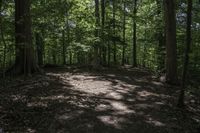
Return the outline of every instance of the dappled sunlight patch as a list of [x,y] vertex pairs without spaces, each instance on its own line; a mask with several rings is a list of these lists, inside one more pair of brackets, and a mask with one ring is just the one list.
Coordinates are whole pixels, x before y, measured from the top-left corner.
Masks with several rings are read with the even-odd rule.
[[129,102],[135,102],[137,100],[133,98],[127,98],[126,100]]
[[140,86],[135,85],[132,85],[124,83],[120,85],[121,88],[127,90],[131,91],[129,90],[131,89],[132,90]]
[[97,118],[106,125],[114,127],[117,129],[122,129],[122,127],[120,123],[128,122],[127,121],[125,118],[121,117],[106,115],[104,116],[98,116]]
[[77,111],[66,113],[65,113],[61,115],[56,116],[56,119],[60,122],[62,123],[68,121],[69,123],[69,120],[78,119],[79,116],[85,112],[83,111],[79,110]]
[[148,115],[146,122],[154,126],[161,127],[162,127],[166,126],[167,125],[163,123],[157,120],[156,120],[153,118],[149,116]]
[[62,75],[59,73],[58,73],[49,72],[45,74],[48,76],[52,76],[59,77]]
[[122,94],[126,94],[130,92],[129,91],[128,89],[122,89],[114,88],[113,90],[118,93]]
[[28,133],[36,133],[36,130],[31,128],[29,128],[25,131]]
[[117,76],[114,74],[106,74],[106,76],[111,78],[115,78]]
[[116,111],[113,113],[118,114],[133,114],[136,112],[134,110],[130,109],[127,105],[122,102],[116,101],[118,102],[113,101],[109,101],[111,106],[112,106],[112,110]]
[[132,85],[127,84],[129,85],[124,84],[126,83],[121,83],[119,82],[118,84],[111,86],[117,91],[122,91],[123,94],[123,92],[126,93],[130,93],[130,91],[132,91],[136,88],[140,86]]
[[147,97],[152,96],[159,97],[159,95],[155,93],[149,92],[144,90],[144,91],[137,92],[138,95],[142,97]]
[[[109,92],[108,88],[109,88],[111,84],[112,83],[108,81],[94,80],[93,77],[89,76],[91,77],[87,80],[88,77],[86,76],[82,76],[83,79],[79,80],[81,79],[77,80],[73,80],[76,76],[77,78],[77,74],[75,77],[71,77],[69,81],[70,84],[74,86],[74,89],[78,89],[79,90],[87,93],[94,94],[99,95],[97,94],[102,94],[102,92],[106,94],[107,93]],[[78,76],[79,78],[81,77],[79,76]]]
[[172,96],[164,94],[160,94],[160,97],[164,99],[168,99],[173,97]]
[[162,82],[152,81],[151,83],[158,86],[163,86],[163,83]]
[[13,101],[21,101],[26,100],[27,96],[18,94],[16,95],[12,95],[10,96]]
[[165,105],[167,103],[163,102],[155,102],[156,105]]
[[105,95],[106,98],[111,98],[119,100],[124,98],[123,95],[119,94],[121,93],[113,92],[111,92]]
[[39,101],[37,102],[31,102],[27,104],[27,107],[48,107],[48,102],[43,102]]
[[71,97],[68,96],[60,95],[52,95],[54,96],[41,97],[39,98],[42,100],[67,100]]
[[95,109],[95,111],[99,112],[100,111],[106,111],[112,109],[112,107],[110,105],[106,104],[101,104],[97,105],[97,107]]
[[143,78],[134,79],[136,82],[141,83],[149,83],[149,79],[148,81],[145,77]]
[[80,108],[84,108],[84,109],[88,108],[88,109],[92,107],[93,106],[95,105],[90,105],[86,103],[85,103],[82,101],[77,101],[71,100],[67,102],[70,103],[72,105],[76,106]]

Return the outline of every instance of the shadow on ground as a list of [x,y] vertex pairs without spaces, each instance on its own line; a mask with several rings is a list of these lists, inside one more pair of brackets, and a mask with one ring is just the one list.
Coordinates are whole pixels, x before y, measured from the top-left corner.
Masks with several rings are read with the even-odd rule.
[[198,124],[199,120],[198,112],[199,106],[194,109],[191,106],[190,111],[181,112],[175,108],[176,96],[177,93],[175,88],[164,85],[161,83],[156,81],[151,74],[147,71],[135,69],[126,69],[104,70],[97,72],[84,71],[77,69],[47,70],[46,75],[38,75],[24,81],[21,77],[15,80],[7,83],[7,87],[2,88],[0,96],[0,128],[3,128],[5,132],[50,133],[198,133]]

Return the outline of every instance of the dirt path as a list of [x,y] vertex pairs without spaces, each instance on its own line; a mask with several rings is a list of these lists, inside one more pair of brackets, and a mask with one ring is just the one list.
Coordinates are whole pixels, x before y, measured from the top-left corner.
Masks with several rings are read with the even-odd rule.
[[176,100],[176,92],[175,88],[165,86],[161,83],[156,81],[150,73],[135,69],[126,69],[106,70],[98,72],[93,72],[81,71],[77,69],[70,69],[70,72],[66,69],[58,69],[60,70],[48,71],[46,75],[35,76],[30,79],[25,81],[20,78],[16,80],[7,82],[9,83],[6,88],[2,88],[0,96],[0,128],[1,128],[8,132],[45,133],[198,133],[198,124],[199,120],[198,111],[198,107],[195,108],[189,107],[190,111],[180,112],[178,109],[174,108]]

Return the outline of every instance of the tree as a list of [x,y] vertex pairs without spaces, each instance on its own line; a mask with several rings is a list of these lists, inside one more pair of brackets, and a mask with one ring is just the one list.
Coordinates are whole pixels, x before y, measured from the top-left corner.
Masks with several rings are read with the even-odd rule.
[[39,33],[36,33],[35,35],[36,41],[37,55],[37,57],[38,65],[41,66],[44,64],[43,61],[44,46],[43,42],[44,44],[43,39]]
[[137,43],[136,45],[137,41],[136,29],[137,27],[136,22],[137,8],[137,0],[134,0],[134,4],[133,17],[133,60],[132,64],[133,62],[133,67],[136,67],[137,65]]
[[104,32],[105,28],[105,10],[106,12],[105,7],[105,0],[101,0],[101,27],[102,33],[101,31],[102,35],[101,34],[102,38],[102,46],[103,44],[102,48],[103,52],[102,50],[103,54],[102,52],[103,59],[102,64],[105,65],[106,65],[106,54],[107,50],[104,43],[105,43],[105,36]]
[[125,63],[125,56],[126,42],[126,4],[125,0],[123,2],[123,43],[122,56],[122,67]]
[[112,0],[112,9],[113,7],[112,13],[113,13],[112,17],[114,17],[112,19],[113,23],[112,21],[113,25],[113,30],[112,28],[113,32],[113,36],[112,38],[113,40],[113,45],[114,47],[113,51],[114,49],[113,54],[113,59],[115,66],[117,63],[117,47],[115,38],[116,36],[116,0]]
[[65,30],[63,30],[62,33],[62,46],[63,44],[62,49],[63,63],[63,65],[66,65],[66,46],[65,41],[66,43],[65,36]]
[[30,74],[34,72],[39,71],[39,68],[34,57],[34,51],[32,43],[31,23],[31,21],[30,8],[31,4],[30,0],[15,0],[15,40],[16,54],[15,65],[8,71],[17,74]]
[[188,0],[187,15],[187,22],[186,37],[187,37],[186,40],[185,54],[184,61],[182,78],[181,85],[181,92],[179,97],[178,106],[178,107],[182,107],[180,108],[184,107],[185,91],[186,84],[186,80],[188,69],[189,59],[189,55],[191,44],[191,37],[192,39],[191,32],[192,16],[192,0]]
[[[6,70],[5,72],[6,68],[6,54],[7,46],[4,36],[3,26],[2,21],[2,17],[0,14],[0,32],[1,36],[0,34],[2,42],[4,47],[3,54],[3,77],[5,77],[5,74]],[[2,1],[3,0],[0,0],[0,11],[2,11],[2,3],[3,5]]]
[[176,23],[175,4],[175,0],[164,0],[165,19],[166,41],[166,82],[170,84],[177,84],[177,79],[178,81],[177,74],[177,52],[176,35]]
[[94,46],[94,54],[93,67],[95,67],[95,68],[99,66],[100,65],[99,52],[99,33],[100,19],[99,4],[99,0],[95,0],[95,21],[96,19],[95,23],[96,25],[95,34],[96,40]]

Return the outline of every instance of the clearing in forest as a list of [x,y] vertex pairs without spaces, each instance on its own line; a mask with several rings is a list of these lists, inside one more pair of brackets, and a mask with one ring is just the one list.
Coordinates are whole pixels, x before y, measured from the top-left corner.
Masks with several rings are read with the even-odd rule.
[[7,87],[1,87],[0,102],[0,128],[1,128],[8,132],[22,132],[31,133],[35,132],[44,133],[123,133],[198,133],[198,125],[199,119],[198,112],[198,105],[194,109],[192,106],[188,107],[188,111],[181,112],[175,107],[177,99],[177,88],[168,86],[158,82],[150,72],[144,70],[134,69],[125,69],[103,70],[95,72],[77,69],[60,68],[60,69],[47,70],[45,75],[36,75],[24,81],[24,79],[20,77],[14,80],[7,80]]

